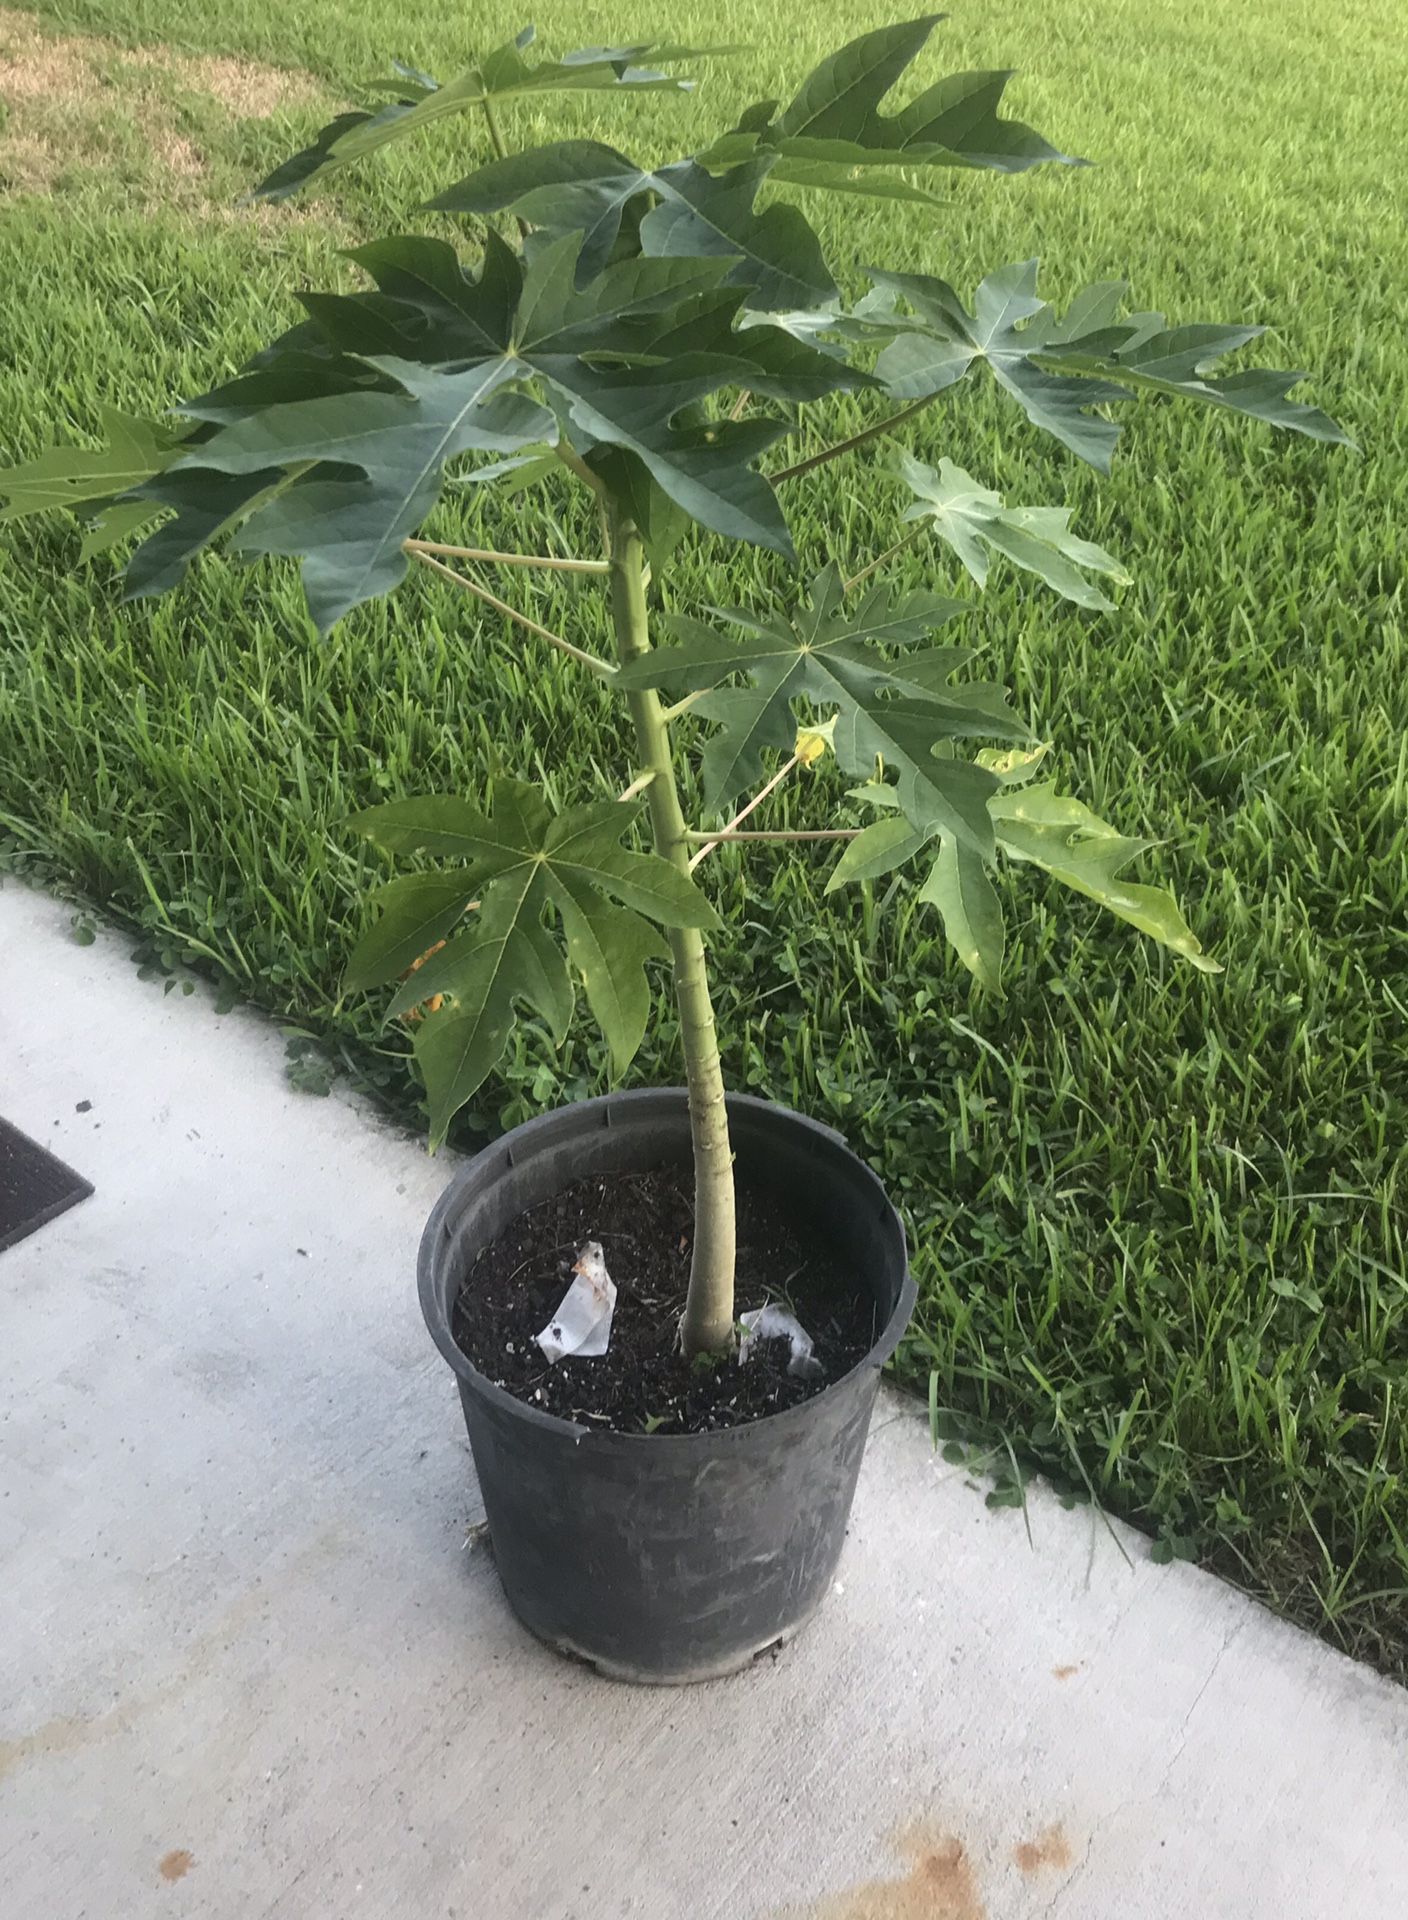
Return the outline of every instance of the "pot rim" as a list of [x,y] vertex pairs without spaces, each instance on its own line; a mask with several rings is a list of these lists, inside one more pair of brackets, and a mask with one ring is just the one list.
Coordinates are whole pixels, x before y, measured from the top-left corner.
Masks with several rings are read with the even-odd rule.
[[448,1315],[441,1315],[434,1282],[436,1257],[457,1192],[485,1155],[500,1152],[525,1131],[562,1114],[598,1112],[608,1125],[611,1110],[642,1096],[672,1095],[687,1103],[686,1088],[630,1089],[552,1108],[513,1128],[466,1162],[446,1186],[429,1214],[418,1245],[417,1278],[421,1309],[435,1346],[461,1381],[470,1383],[478,1396],[542,1429],[557,1432],[576,1443],[678,1449],[707,1444],[716,1448],[747,1443],[747,1435],[804,1423],[810,1410],[866,1370],[879,1371],[897,1347],[912,1315],[918,1288],[910,1268],[903,1223],[879,1176],[857,1155],[837,1130],[779,1103],[744,1094],[727,1094],[728,1108],[778,1116],[842,1149],[871,1183],[898,1236],[903,1273],[895,1305],[872,1346],[848,1371],[796,1405],[731,1427],[691,1433],[647,1434],[591,1426],[556,1415],[518,1398],[480,1372],[454,1339]]

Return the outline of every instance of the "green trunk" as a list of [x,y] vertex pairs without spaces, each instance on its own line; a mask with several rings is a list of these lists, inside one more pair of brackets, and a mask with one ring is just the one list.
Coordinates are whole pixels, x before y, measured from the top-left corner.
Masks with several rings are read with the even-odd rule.
[[[734,1315],[735,1224],[734,1179],[723,1082],[701,935],[696,929],[670,931],[688,1093],[695,1167],[695,1235],[690,1284],[681,1335],[686,1356],[727,1350],[732,1343]],[[628,692],[642,768],[655,774],[647,790],[655,850],[687,873],[688,848],[670,748],[669,729],[655,690]],[[612,612],[620,656],[625,662],[649,651],[643,547],[638,529],[627,519],[611,515],[610,546]]]

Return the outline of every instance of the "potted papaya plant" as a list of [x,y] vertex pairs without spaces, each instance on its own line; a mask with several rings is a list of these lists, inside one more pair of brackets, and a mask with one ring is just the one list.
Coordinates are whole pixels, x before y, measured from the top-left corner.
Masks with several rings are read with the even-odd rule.
[[[1015,505],[950,461],[884,454],[884,438],[990,381],[1020,420],[1103,472],[1120,431],[1108,410],[1142,392],[1228,410],[1323,441],[1343,438],[1327,415],[1288,396],[1300,375],[1218,367],[1260,331],[1255,325],[1171,325],[1100,283],[1058,311],[1038,294],[1035,261],[997,268],[966,298],[920,263],[831,262],[795,196],[858,195],[929,205],[935,176],[960,167],[1012,174],[1071,158],[999,110],[1007,74],[962,72],[886,104],[936,25],[932,15],[863,35],[820,64],[786,106],[764,100],[688,157],[657,164],[579,137],[515,149],[512,114],[552,93],[678,91],[697,50],[643,43],[537,59],[529,30],[445,83],[398,65],[380,105],[342,115],[255,190],[276,199],[443,121],[483,137],[482,164],[425,199],[440,225],[351,248],[362,290],[303,294],[303,315],[236,374],[155,422],[110,417],[101,449],[56,449],[0,477],[10,516],[64,505],[88,522],[87,552],[137,539],[125,569],[129,597],[165,593],[218,537],[243,556],[296,556],[321,631],[417,572],[436,575],[621,699],[635,747],[615,782],[562,803],[523,776],[514,741],[480,793],[392,798],[352,823],[379,848],[417,863],[380,887],[347,973],[348,990],[389,993],[387,1018],[410,1021],[435,1144],[495,1069],[520,1018],[562,1040],[581,984],[620,1081],[652,1016],[656,964],[672,972],[685,1086],[612,1093],[530,1119],[463,1164],[431,1216],[420,1251],[420,1296],[433,1339],[457,1376],[503,1585],[519,1617],[543,1639],[616,1675],[673,1682],[727,1672],[796,1631],[827,1590],[839,1553],[880,1374],[915,1299],[900,1219],[875,1176],[828,1126],[725,1088],[706,961],[716,913],[701,866],[720,843],[836,842],[829,890],[911,875],[965,968],[996,991],[1004,952],[998,864],[1043,869],[1200,968],[1215,970],[1168,892],[1123,877],[1141,849],[1049,777],[1046,745],[944,629],[974,622],[972,598],[891,584],[899,550],[945,548],[978,589],[999,561],[1081,607],[1104,611],[1121,566],[1054,505]],[[822,465],[850,458],[896,489],[895,542],[879,555],[795,552],[787,510]],[[487,488],[555,484],[577,489],[591,538],[581,551],[529,555],[465,538]],[[513,602],[516,568],[570,574],[578,597],[602,596],[615,651],[585,643],[606,624],[595,614],[561,634]],[[722,583],[728,542],[767,556],[744,605],[702,605],[679,591],[681,547],[701,542]],[[825,759],[852,782],[813,825],[769,829],[757,816],[779,784]],[[820,441],[809,422],[840,394],[860,425]],[[476,698],[468,649],[461,698]]]

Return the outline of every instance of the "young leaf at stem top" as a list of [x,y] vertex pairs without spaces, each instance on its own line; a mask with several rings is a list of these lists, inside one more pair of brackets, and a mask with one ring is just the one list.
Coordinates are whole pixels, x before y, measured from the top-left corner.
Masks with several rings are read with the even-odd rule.
[[520,96],[565,91],[688,91],[692,82],[667,76],[657,69],[732,50],[727,48],[698,49],[663,43],[641,43],[627,47],[583,49],[555,61],[529,61],[523,57],[536,36],[530,26],[443,85],[430,76],[395,62],[396,76],[369,89],[392,97],[378,110],[354,110],[338,116],[307,146],[282,163],[253,190],[251,199],[283,200],[332,169],[419,133],[443,119]]
[[1048,162],[1080,165],[1021,122],[1001,120],[997,111],[1010,71],[957,73],[926,89],[895,115],[882,114],[880,105],[925,44],[940,14],[877,29],[848,44],[813,71],[788,107],[777,113],[773,102],[760,103],[745,114],[736,129],[699,155],[701,164],[716,171],[761,156],[773,156],[772,184],[865,194],[895,190],[894,168],[983,169],[1014,173]]

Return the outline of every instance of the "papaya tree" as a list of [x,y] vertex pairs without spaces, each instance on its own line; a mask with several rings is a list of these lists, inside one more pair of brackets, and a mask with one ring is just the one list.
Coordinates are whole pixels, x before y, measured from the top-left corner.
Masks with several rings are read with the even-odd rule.
[[[1145,394],[1224,411],[1324,441],[1343,438],[1326,414],[1289,396],[1301,375],[1226,364],[1261,331],[1130,310],[1121,283],[1091,285],[1059,310],[1041,295],[1035,260],[997,266],[965,293],[922,261],[837,274],[798,194],[928,204],[952,169],[1012,174],[1073,159],[1002,110],[1006,73],[959,73],[893,99],[937,23],[932,15],[864,34],[821,63],[787,104],[761,100],[705,147],[665,161],[582,137],[517,148],[513,116],[549,94],[679,92],[701,50],[643,43],[538,58],[530,29],[445,83],[400,64],[367,108],[342,114],[255,190],[278,200],[419,136],[481,142],[480,164],[424,191],[424,223],[350,249],[362,289],[301,295],[302,314],[235,375],[153,421],[107,416],[102,447],[55,449],[0,476],[6,518],[64,507],[86,522],[85,553],[136,541],[124,566],[128,598],[167,593],[214,541],[242,555],[299,559],[312,619],[323,632],[421,569],[451,582],[621,696],[636,750],[615,791],[558,810],[528,781],[496,776],[484,796],[407,797],[370,809],[354,825],[384,850],[440,860],[384,884],[346,977],[357,991],[392,986],[388,1017],[419,1011],[414,1043],[436,1142],[497,1065],[524,1010],[561,1040],[582,986],[619,1077],[640,1046],[651,1008],[650,966],[672,967],[696,1161],[696,1233],[682,1344],[694,1356],[733,1340],[734,1187],[724,1088],[705,954],[717,915],[695,872],[720,841],[835,840],[833,889],[904,869],[979,982],[1000,988],[1004,924],[993,869],[1008,860],[1052,874],[1199,968],[1212,967],[1169,892],[1124,877],[1146,842],[1120,834],[1047,774],[1046,753],[999,686],[974,675],[972,647],[937,635],[973,623],[974,600],[890,584],[893,554],[922,542],[944,546],[979,590],[997,562],[1081,607],[1104,610],[1123,569],[1056,505],[1015,505],[952,462],[897,452],[886,469],[909,498],[888,552],[801,561],[788,511],[822,465],[875,453],[928,409],[953,407],[991,382],[1018,431],[1045,435],[1102,473],[1110,468],[1122,404]],[[599,551],[529,555],[454,540],[454,509],[496,485],[517,489],[564,472],[591,503]],[[775,591],[759,605],[684,606],[672,587],[682,542],[746,542],[774,556]],[[609,601],[614,658],[537,622],[489,577],[522,567],[564,570]],[[744,824],[784,777],[822,753],[833,754],[866,821],[782,830]],[[834,395],[855,396],[866,424],[821,446],[802,436]],[[702,817],[687,818],[680,776],[681,737],[701,747]]]

